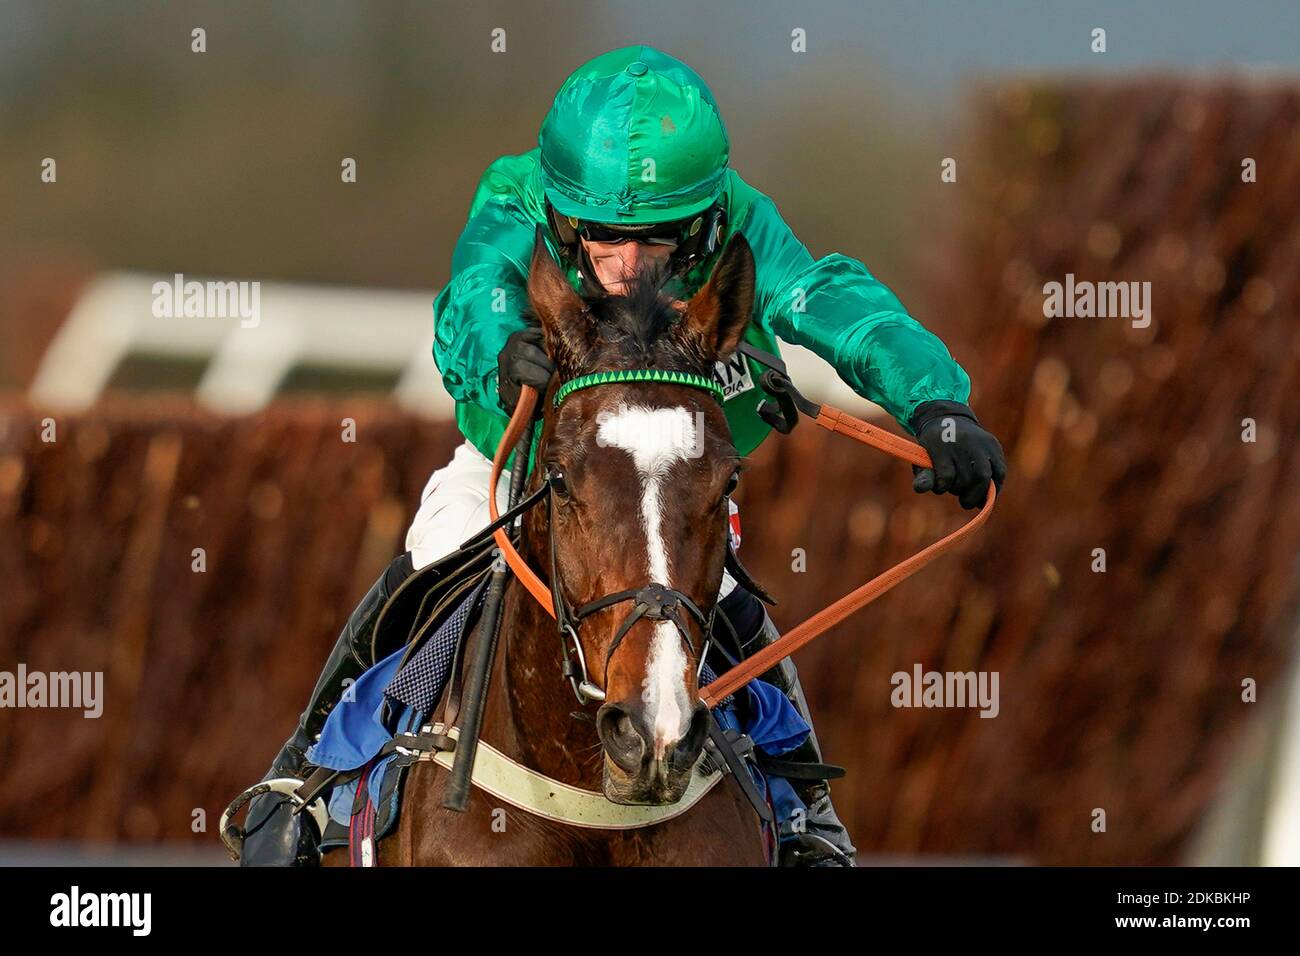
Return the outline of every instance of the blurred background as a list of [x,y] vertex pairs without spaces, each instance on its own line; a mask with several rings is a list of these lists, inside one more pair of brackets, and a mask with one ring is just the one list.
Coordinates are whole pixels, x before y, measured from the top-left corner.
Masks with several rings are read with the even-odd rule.
[[[215,822],[229,798],[260,776],[302,706],[324,656],[357,598],[397,551],[425,480],[459,441],[431,356],[432,306],[479,175],[496,155],[526,151],[563,76],[594,54],[632,43],[654,44],[692,64],[712,86],[732,135],[734,166],[772,197],[812,252],[858,256],[946,341],[976,383],[971,403],[1008,449],[1013,479],[981,536],[799,654],[827,757],[850,770],[835,797],[866,862],[961,861],[1064,864],[1300,863],[1300,681],[1297,677],[1300,381],[1300,21],[1293,2],[989,3],[778,3],[0,2],[0,670],[104,671],[104,715],[0,708],[0,862],[222,862]],[[913,496],[905,467],[806,427],[761,447],[740,489],[747,564],[779,598],[777,625],[792,624],[960,521],[951,501]],[[891,708],[890,674],[922,668],[1000,673],[1001,714]],[[262,320],[153,318],[150,286],[173,277],[262,282]],[[1043,318],[1043,283],[1078,279],[1152,282],[1153,322]],[[801,355],[796,375],[803,389],[869,415],[817,361]],[[343,158],[357,160],[357,182],[340,181]],[[339,441],[342,419],[356,420],[356,442]],[[1091,52],[1093,28],[1106,29],[1106,53]],[[794,547],[807,550],[807,572],[791,571]],[[956,159],[957,181],[940,181],[944,159]],[[193,29],[206,31],[206,53],[191,52]],[[204,548],[208,570],[192,572],[193,548]]]

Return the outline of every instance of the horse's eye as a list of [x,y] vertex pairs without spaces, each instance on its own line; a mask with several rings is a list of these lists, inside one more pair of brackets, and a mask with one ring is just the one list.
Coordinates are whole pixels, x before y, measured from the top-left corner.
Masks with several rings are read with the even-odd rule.
[[569,492],[563,469],[556,465],[548,467],[547,480],[555,493],[563,496],[567,496]]
[[735,491],[738,486],[739,480],[739,472],[733,472],[729,478],[724,493],[724,498],[729,496]]

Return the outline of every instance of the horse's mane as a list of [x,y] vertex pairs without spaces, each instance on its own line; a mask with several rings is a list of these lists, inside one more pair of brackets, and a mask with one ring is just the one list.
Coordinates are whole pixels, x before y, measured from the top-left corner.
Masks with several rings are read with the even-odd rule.
[[624,285],[623,291],[587,300],[588,314],[596,325],[600,346],[591,355],[588,370],[649,365],[680,370],[701,371],[704,364],[700,355],[678,336],[668,334],[682,316],[671,298],[662,291],[664,276],[661,268],[640,271]]
[[598,297],[588,302],[590,313],[599,325],[604,325],[623,334],[631,336],[641,344],[649,344],[665,333],[676,317],[667,297],[661,293],[662,277],[658,270],[644,270],[639,272],[625,284],[622,292]]

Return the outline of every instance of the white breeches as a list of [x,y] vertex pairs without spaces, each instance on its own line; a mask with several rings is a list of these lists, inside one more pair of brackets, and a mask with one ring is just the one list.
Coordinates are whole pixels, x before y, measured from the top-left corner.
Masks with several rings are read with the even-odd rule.
[[[487,495],[491,472],[491,462],[466,441],[457,447],[450,462],[433,473],[422,492],[421,504],[406,534],[406,549],[411,552],[414,568],[420,569],[454,551],[466,540],[490,523]],[[503,512],[507,507],[509,472],[501,475],[497,491],[498,509]]]

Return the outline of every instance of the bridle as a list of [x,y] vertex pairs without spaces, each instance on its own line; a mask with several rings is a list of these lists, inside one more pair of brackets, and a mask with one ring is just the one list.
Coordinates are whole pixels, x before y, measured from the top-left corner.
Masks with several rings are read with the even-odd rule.
[[[583,617],[623,601],[633,601],[633,607],[620,629],[618,640],[641,618],[671,620],[690,646],[679,610],[684,607],[698,622],[712,626],[714,611],[707,617],[692,603],[682,603],[685,596],[664,587],[663,593],[644,588],[608,595],[573,611],[539,578],[515,548],[505,526],[552,492],[550,477],[540,488],[502,516],[498,514],[495,494],[488,494],[491,523],[476,539],[492,534],[510,570],[532,597],[557,620],[565,650],[565,671],[581,701],[602,699],[603,691],[591,682],[576,630]],[[972,520],[851,591],[740,662],[701,689],[700,700],[712,708],[787,657],[959,544],[987,522],[996,501],[996,487],[990,483],[985,504]],[[803,414],[825,429],[871,446],[918,467],[933,467],[930,457],[921,446],[831,406],[809,401],[793,386],[780,359],[741,344],[746,355],[768,366],[759,383],[774,398],[758,413],[778,430],[787,433]],[[572,380],[557,389],[553,402],[557,405],[576,390],[613,382],[640,381],[672,382],[706,390],[721,402],[721,390],[708,377],[650,369],[598,373]],[[525,384],[494,459],[489,487],[495,490],[511,451],[531,424],[539,394]],[[569,642],[576,646],[577,663],[569,655]],[[557,573],[552,550],[552,574]],[[706,651],[710,628],[705,633]]]
[[[702,669],[716,618],[716,603],[706,611],[684,592],[652,580],[643,586],[614,592],[574,607],[566,599],[559,568],[553,508],[558,475],[548,470],[539,488],[504,515],[498,516],[492,501],[492,524],[475,538],[500,530],[544,499],[547,503],[551,586],[544,604],[556,620],[562,648],[562,670],[580,704],[604,700],[611,659],[633,626],[642,620],[672,623],[689,655],[698,652],[698,668]],[[661,369],[632,369],[602,372],[576,377],[557,388],[552,403],[556,410],[576,391],[603,385],[636,382],[650,382],[680,385],[706,391],[721,404],[723,392],[709,376]],[[583,621],[594,613],[631,601],[631,606],[616,631],[603,660],[601,685],[596,685],[591,676],[578,631]],[[701,646],[696,648],[691,639],[687,618],[697,622],[702,636]],[[497,479],[494,462],[493,488]]]

